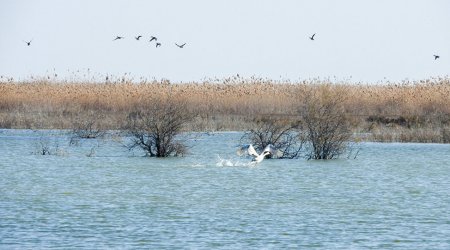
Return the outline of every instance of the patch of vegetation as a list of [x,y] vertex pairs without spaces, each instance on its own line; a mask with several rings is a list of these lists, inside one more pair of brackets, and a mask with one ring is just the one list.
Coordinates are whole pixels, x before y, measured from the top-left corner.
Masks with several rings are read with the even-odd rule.
[[346,98],[345,89],[334,89],[327,85],[322,85],[302,93],[301,98],[300,115],[302,122],[302,129],[304,132],[304,136],[310,147],[308,154],[308,159],[332,159],[337,158],[346,151],[351,138],[351,133],[349,120],[345,112],[344,105]]
[[146,104],[137,106],[135,110],[128,115],[126,129],[133,139],[127,146],[129,150],[139,148],[145,151],[147,156],[154,157],[181,156],[187,153],[187,148],[183,141],[176,137],[182,132],[183,127],[193,118],[192,113],[188,112],[185,103],[181,100],[176,100],[171,96],[163,98],[155,98]]
[[[299,122],[290,122],[292,121],[276,118],[270,118],[267,117],[254,120],[254,127],[245,133],[241,138],[241,145],[244,142],[248,142],[252,144],[257,151],[261,151],[269,145],[271,145],[282,153],[279,158],[296,158],[300,157],[304,142],[299,134],[298,127],[299,129]],[[265,158],[270,158],[274,156],[269,155]]]
[[[142,79],[138,83],[125,77],[112,77],[106,82],[71,82],[45,77],[39,78],[35,77],[28,81],[18,82],[11,80],[0,81],[0,127],[7,128],[58,129],[70,129],[80,136],[86,138],[97,137],[101,130],[120,130],[127,122],[127,115],[136,111],[135,107],[141,105],[143,100],[150,100],[171,94],[183,99],[185,108],[189,111],[200,115],[185,124],[184,129],[193,131],[242,130],[250,130],[254,125],[254,120],[260,117],[282,117],[290,122],[295,122],[299,119],[296,107],[299,100],[298,93],[307,93],[319,86],[327,86],[333,91],[345,88],[345,100],[342,111],[348,120],[351,130],[373,133],[383,129],[383,133],[391,133],[394,139],[398,137],[394,134],[399,127],[406,129],[412,141],[424,140],[423,136],[430,135],[433,141],[448,142],[446,131],[450,128],[450,81],[449,77],[426,79],[421,81],[371,84],[339,82],[315,79],[297,82],[279,81],[254,77],[250,78],[233,77],[222,79],[213,79],[195,83],[172,83],[165,80],[159,81]],[[437,140],[432,133],[417,133],[426,129],[439,131]],[[90,123],[92,113],[99,118],[94,123]],[[415,133],[421,138],[413,138]]]

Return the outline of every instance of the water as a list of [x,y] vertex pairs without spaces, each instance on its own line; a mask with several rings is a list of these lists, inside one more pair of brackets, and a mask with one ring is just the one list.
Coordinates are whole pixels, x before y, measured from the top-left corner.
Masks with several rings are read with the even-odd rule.
[[[359,145],[361,150],[357,158],[327,161],[285,160],[266,160],[255,167],[248,166],[249,159],[236,157],[235,150],[241,133],[220,133],[212,135],[195,136],[189,141],[191,154],[183,158],[153,159],[142,157],[140,151],[128,152],[119,142],[96,140],[83,141],[77,146],[68,146],[68,138],[54,131],[39,132],[33,131],[1,130],[0,138],[0,249],[79,248],[125,248],[166,249],[183,248],[206,249],[216,248],[229,249],[293,248],[310,249],[450,249],[450,145],[428,144],[399,144],[365,143]],[[58,155],[36,155],[40,143],[50,146]]]

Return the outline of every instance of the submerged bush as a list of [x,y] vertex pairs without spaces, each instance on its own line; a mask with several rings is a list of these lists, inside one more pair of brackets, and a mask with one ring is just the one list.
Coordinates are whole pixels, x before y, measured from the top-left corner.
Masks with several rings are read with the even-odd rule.
[[187,152],[187,148],[182,140],[176,137],[181,133],[183,128],[192,118],[192,114],[189,113],[187,107],[183,101],[169,97],[163,98],[155,98],[146,104],[140,105],[135,107],[135,111],[128,113],[126,129],[133,139],[127,146],[130,151],[137,147],[145,151],[147,156],[154,157],[159,157],[178,156],[183,155]]
[[[246,132],[241,138],[241,142],[247,142],[252,143],[256,150],[261,151],[269,145],[271,145],[282,153],[279,158],[299,158],[304,142],[298,134],[297,130],[299,123],[287,120],[265,117],[267,118],[257,119],[254,122],[254,128]],[[267,157],[272,157],[272,155],[268,155]]]
[[66,151],[61,147],[58,138],[52,138],[45,136],[41,135],[39,139],[40,140],[35,141],[34,144],[34,150],[31,154],[38,155],[49,155],[62,156],[66,155]]
[[93,139],[104,136],[107,132],[105,130],[99,129],[96,126],[96,121],[92,120],[84,120],[86,121],[82,121],[74,123],[73,126],[76,127],[72,130],[73,136],[82,139]]
[[302,134],[309,143],[310,149],[307,155],[307,159],[333,159],[338,157],[347,149],[348,143],[351,137],[349,119],[345,112],[344,105],[347,96],[344,88],[338,88],[338,86],[324,85],[320,85],[308,91],[303,92],[301,96],[300,114],[302,121],[302,130],[305,134]]

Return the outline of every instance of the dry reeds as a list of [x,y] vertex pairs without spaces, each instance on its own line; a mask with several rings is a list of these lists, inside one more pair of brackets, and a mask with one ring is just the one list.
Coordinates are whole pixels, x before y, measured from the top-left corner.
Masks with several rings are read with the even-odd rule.
[[254,118],[267,116],[298,120],[298,107],[300,95],[318,85],[329,85],[333,89],[340,89],[346,94],[345,111],[352,119],[353,129],[360,131],[370,131],[381,128],[404,127],[408,129],[421,128],[440,128],[450,126],[450,78],[434,78],[421,81],[377,84],[333,83],[327,80],[311,80],[300,82],[290,82],[274,81],[267,79],[231,77],[226,79],[200,82],[172,84],[168,80],[135,83],[130,80],[122,79],[100,83],[90,82],[69,82],[43,79],[21,82],[8,81],[0,82],[0,128],[73,128],[73,120],[82,119],[92,111],[104,117],[98,124],[105,129],[118,129],[122,127],[124,119],[139,103],[159,97],[172,95],[183,99],[187,103],[188,109],[198,115],[189,128],[193,130],[240,130],[247,129]]

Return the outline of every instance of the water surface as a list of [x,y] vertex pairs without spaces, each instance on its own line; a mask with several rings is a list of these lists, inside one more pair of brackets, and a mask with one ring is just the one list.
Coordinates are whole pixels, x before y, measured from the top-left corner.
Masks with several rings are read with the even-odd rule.
[[[450,145],[430,144],[401,144],[363,143],[358,158],[327,161],[285,160],[266,160],[255,167],[246,166],[250,159],[236,157],[235,152],[241,133],[219,133],[211,135],[194,136],[189,142],[191,154],[183,158],[155,159],[141,157],[142,151],[128,152],[119,142],[99,140],[82,141],[76,146],[69,146],[67,136],[55,131],[0,130],[0,249],[75,248],[143,248],[162,249],[185,248],[204,249],[217,248],[230,249],[291,248],[332,249],[450,249]],[[57,148],[58,155],[36,155],[41,143]]]

